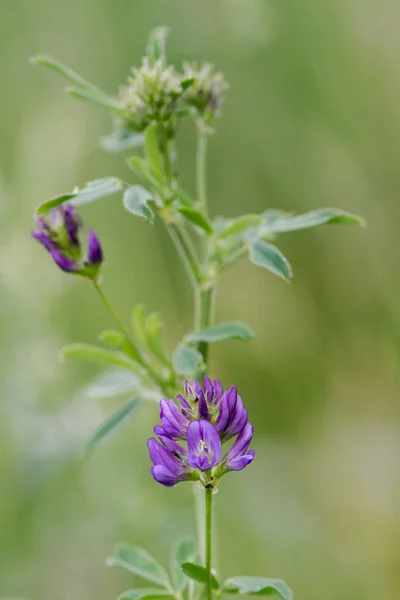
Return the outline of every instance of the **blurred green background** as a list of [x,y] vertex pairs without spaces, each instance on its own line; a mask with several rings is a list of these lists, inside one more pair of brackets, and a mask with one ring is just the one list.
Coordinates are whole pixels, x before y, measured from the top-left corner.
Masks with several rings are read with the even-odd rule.
[[[74,363],[58,363],[58,348],[71,341],[94,342],[100,329],[112,325],[89,286],[61,273],[29,236],[35,204],[93,178],[113,175],[132,178],[121,156],[108,155],[98,147],[98,139],[110,131],[109,117],[62,94],[63,80],[28,64],[27,57],[38,52],[51,54],[112,94],[142,56],[149,29],[161,23],[172,26],[168,58],[178,66],[185,59],[213,61],[231,84],[217,136],[212,139],[209,160],[209,196],[213,215],[234,216],[271,207],[298,212],[331,205],[366,216],[368,229],[330,227],[284,235],[279,244],[293,265],[295,275],[292,286],[243,261],[224,275],[219,289],[217,319],[242,319],[257,331],[252,344],[222,343],[212,349],[212,375],[238,387],[256,427],[256,461],[240,475],[226,477],[217,498],[219,565],[222,575],[253,574],[283,578],[294,589],[296,599],[319,600],[398,600],[400,581],[399,369],[400,331],[399,227],[400,153],[400,9],[395,0],[163,0],[69,0],[1,0],[0,8],[1,135],[0,140],[0,373],[0,596],[48,600],[108,600],[133,585],[126,573],[104,568],[104,559],[118,540],[144,545],[166,563],[172,539],[194,531],[191,485],[182,485],[168,491],[151,480],[145,443],[158,417],[156,405],[147,404],[118,437],[86,460],[80,459],[85,440],[116,404],[86,398],[80,391],[96,371]],[[125,213],[116,195],[83,209],[83,217],[100,234],[106,254],[105,289],[126,321],[136,302],[163,313],[170,349],[192,325],[192,297],[186,277],[160,224],[151,227]],[[194,128],[186,124],[180,131],[179,148],[183,183],[193,190]]]

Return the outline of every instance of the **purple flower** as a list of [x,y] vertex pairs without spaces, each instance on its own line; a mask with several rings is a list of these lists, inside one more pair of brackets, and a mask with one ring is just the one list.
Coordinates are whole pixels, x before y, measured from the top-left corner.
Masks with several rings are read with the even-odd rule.
[[203,420],[199,421],[192,421],[189,426],[187,432],[188,456],[188,463],[194,468],[204,471],[211,469],[215,464],[220,462],[222,454],[222,447],[219,435],[215,427],[208,421]]
[[79,234],[82,227],[82,222],[75,208],[70,204],[62,204],[50,211],[47,217],[41,216],[36,220],[36,230],[32,232],[32,236],[39,241],[50,254],[54,262],[65,272],[77,274],[93,279],[97,276],[98,271],[103,260],[103,252],[98,238],[92,228],[88,232],[88,255],[86,261],[82,259],[82,252]]
[[[249,423],[246,409],[234,385],[225,392],[219,380],[212,381],[205,376],[203,388],[197,380],[192,385],[186,380],[184,385],[185,397],[178,393],[179,406],[172,400],[162,398],[160,402],[160,414],[161,424],[153,428],[161,443],[152,438],[148,443],[153,466],[151,470],[154,479],[163,485],[170,486],[187,479],[200,479],[204,485],[215,486],[220,478],[229,471],[240,471],[254,459],[255,454],[253,450],[248,451],[253,435],[253,425]],[[229,451],[223,457],[222,444],[234,436],[238,436]],[[177,442],[183,439],[187,445],[187,449]]]

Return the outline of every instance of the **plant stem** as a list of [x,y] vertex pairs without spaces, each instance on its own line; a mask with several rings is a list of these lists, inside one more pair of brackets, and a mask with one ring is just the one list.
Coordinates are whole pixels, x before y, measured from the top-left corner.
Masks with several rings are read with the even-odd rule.
[[131,337],[127,331],[105,295],[99,284],[95,281],[93,281],[93,285],[103,304],[120,331],[125,336],[130,347],[132,358],[146,370],[150,376],[159,386],[163,393],[168,394],[168,388],[165,383],[165,382],[157,373],[151,365],[144,361],[140,352],[132,340]]
[[[209,327],[212,321],[213,309],[215,294],[215,286],[204,290],[200,287],[198,287],[196,293],[195,322],[195,330],[200,330]],[[199,342],[198,348],[202,355],[204,364],[207,371],[208,363],[209,344],[206,342]]]
[[197,123],[197,142],[196,165],[196,190],[197,200],[200,208],[207,217],[208,213],[206,183],[206,169],[207,147],[207,136],[204,130],[204,126],[201,121]]
[[130,337],[124,326],[109,302],[99,284],[95,281],[93,281],[93,285],[101,300],[106,309],[116,324],[121,333],[130,341]]
[[197,289],[200,279],[200,271],[197,257],[194,255],[193,250],[189,244],[179,225],[173,224],[168,224],[167,229],[172,240],[183,263],[193,287]]
[[207,579],[206,582],[206,600],[212,600],[212,575],[211,570],[212,548],[212,500],[213,490],[210,486],[205,489],[205,566]]

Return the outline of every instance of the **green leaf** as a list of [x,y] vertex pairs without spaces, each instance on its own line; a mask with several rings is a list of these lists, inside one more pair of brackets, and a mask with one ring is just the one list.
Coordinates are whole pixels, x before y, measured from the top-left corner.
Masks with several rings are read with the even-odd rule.
[[193,224],[199,227],[205,231],[209,234],[212,234],[213,232],[212,226],[205,216],[199,211],[193,208],[190,208],[186,206],[183,206],[176,209],[183,215],[183,216]]
[[68,88],[66,91],[70,96],[74,98],[88,103],[94,105],[99,108],[104,109],[108,112],[117,116],[122,117],[123,115],[123,111],[113,99],[105,95],[99,95],[91,91],[84,90],[76,88]]
[[183,205],[188,206],[190,207],[194,205],[194,201],[187,191],[180,187],[176,185],[173,188],[173,194]]
[[149,600],[161,598],[174,598],[168,591],[160,589],[146,588],[137,588],[139,589],[134,589],[124,592],[119,596],[117,600]]
[[35,212],[36,216],[39,216],[49,211],[50,209],[55,208],[61,204],[68,201],[76,195],[74,192],[69,194],[63,194],[41,203],[36,207]]
[[117,349],[122,349],[126,341],[126,336],[118,331],[112,330],[105,330],[98,335],[98,340],[111,346]]
[[[181,566],[183,572],[190,578],[196,581],[203,583],[207,583],[207,573],[206,569],[202,566],[191,562],[184,562]],[[213,589],[219,589],[220,585],[214,574],[212,572],[211,577],[211,583]]]
[[298,230],[326,224],[364,225],[364,220],[360,217],[339,209],[329,208],[315,210],[301,215],[292,215],[278,211],[266,211],[263,216],[264,218],[264,230],[270,232],[275,232],[277,233]]
[[194,539],[184,539],[178,541],[173,551],[171,558],[171,572],[174,588],[179,591],[182,591],[186,588],[187,580],[184,575],[181,567],[182,563],[190,562],[196,557],[196,544]]
[[170,365],[170,361],[168,359],[164,348],[162,332],[162,324],[160,316],[158,313],[152,313],[148,315],[146,320],[147,342],[148,347],[151,353],[160,361],[168,366]]
[[150,169],[148,162],[142,158],[138,156],[133,156],[128,158],[128,164],[136,174],[140,177],[152,188],[156,189],[159,193],[163,193],[164,191],[163,187],[153,175]]
[[113,352],[94,345],[80,343],[76,343],[65,346],[61,351],[61,359],[68,359],[72,358],[82,360],[93,362],[101,364],[120,366],[132,370],[136,370],[136,366],[135,362],[122,353]]
[[135,374],[122,369],[105,372],[101,374],[97,377],[89,384],[84,389],[84,394],[88,397],[94,399],[100,399],[119,396],[124,394],[131,393],[137,389],[140,383],[139,377]]
[[148,223],[153,223],[154,218],[154,214],[148,204],[153,198],[151,193],[143,187],[139,185],[135,185],[127,188],[124,193],[123,200],[123,204],[126,210],[135,215],[145,219]]
[[151,31],[149,35],[146,51],[148,56],[152,61],[156,61],[161,59],[166,60],[166,39],[170,32],[170,28],[167,26],[158,26]]
[[77,191],[76,192],[71,202],[74,206],[78,206],[93,202],[101,198],[112,195],[122,190],[124,186],[120,179],[112,177],[105,178],[94,180],[87,183],[85,187]]
[[108,97],[101,90],[94,85],[88,82],[70,68],[49,56],[35,56],[30,59],[32,64],[42,66],[49,69],[65,78],[81,88],[88,90],[101,96]]
[[165,174],[164,170],[163,159],[159,146],[158,127],[156,123],[152,123],[146,128],[145,135],[145,151],[152,173],[160,184],[164,183]]
[[144,135],[130,130],[121,124],[116,128],[114,132],[107,136],[101,138],[101,144],[102,148],[110,152],[117,153],[132,148],[142,147],[144,144]]
[[261,215],[248,214],[242,216],[235,219],[220,233],[218,237],[222,239],[235,235],[239,235],[244,233],[249,229],[260,225],[263,223],[263,219]]
[[141,362],[141,357],[140,353],[130,339],[129,339],[119,331],[111,330],[105,330],[99,335],[98,340],[118,350],[120,350],[138,362]]
[[250,247],[250,261],[257,265],[266,268],[287,281],[289,281],[292,276],[292,271],[289,263],[285,257],[276,246],[264,241],[260,240],[253,243]]
[[183,90],[185,90],[192,86],[196,80],[196,78],[192,77],[194,78],[188,78],[181,81],[180,84]]
[[131,416],[138,407],[142,399],[135,399],[122,406],[103,423],[102,423],[90,438],[87,443],[85,453],[87,455],[93,451],[98,445],[104,443],[114,437],[121,427],[130,420]]
[[173,356],[173,365],[176,372],[181,375],[190,375],[194,373],[198,370],[202,363],[203,359],[202,355],[199,351],[194,348],[183,343],[180,343],[176,349]]
[[211,343],[234,338],[249,342],[254,337],[254,333],[246,324],[239,322],[224,322],[196,332],[191,333],[186,336],[186,339],[191,342],[204,342]]
[[138,547],[127,544],[119,544],[115,549],[114,554],[106,560],[106,565],[112,567],[116,566],[121,567],[147,580],[165,587],[169,587],[170,583],[169,576],[162,566],[149,554],[144,550]]
[[283,600],[292,600],[292,593],[289,587],[282,581],[278,579],[271,579],[260,577],[233,577],[226,580],[223,588],[224,592],[231,593],[236,593],[246,595],[277,595]]

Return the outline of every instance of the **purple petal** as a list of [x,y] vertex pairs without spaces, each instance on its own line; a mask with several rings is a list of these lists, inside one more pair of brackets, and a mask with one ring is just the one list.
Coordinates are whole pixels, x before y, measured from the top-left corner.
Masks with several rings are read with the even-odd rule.
[[163,435],[159,435],[160,440],[165,447],[168,452],[178,459],[181,459],[187,456],[187,451],[179,444],[168,436]]
[[32,237],[33,237],[41,243],[49,252],[55,248],[55,246],[53,242],[50,237],[43,232],[39,231],[33,231],[32,233]]
[[167,487],[171,487],[175,485],[184,479],[184,476],[175,474],[171,472],[168,468],[163,465],[158,464],[151,467],[151,473],[154,479],[159,483]]
[[252,449],[248,454],[240,456],[237,457],[230,460],[226,463],[226,467],[230,470],[238,471],[243,469],[251,462],[252,462],[255,456],[255,453]]
[[254,429],[252,422],[251,424],[249,421],[238,436],[235,442],[232,447],[228,452],[226,456],[226,460],[230,460],[235,458],[240,455],[244,454],[247,450],[250,444],[253,437]]
[[101,264],[103,260],[103,254],[99,239],[92,228],[90,227],[88,237],[88,264],[93,265]]
[[193,467],[205,471],[212,467],[221,460],[222,452],[222,447],[218,432],[210,422],[205,420],[199,421],[192,421],[189,426],[187,432],[188,456],[188,463]]
[[214,396],[214,389],[212,384],[211,381],[208,376],[204,376],[204,394],[208,403],[210,403],[212,400]]
[[247,421],[247,412],[243,405],[243,403],[240,396],[237,396],[237,400],[235,408],[233,412],[230,416],[229,423],[225,429],[224,438],[227,439],[232,436],[238,434],[243,428]]
[[216,421],[215,426],[218,432],[223,432],[227,426],[229,422],[230,415],[228,405],[227,397],[224,395],[219,405],[219,413]]
[[214,401],[215,405],[218,405],[223,395],[223,388],[221,383],[219,380],[215,379],[213,383],[214,395]]
[[67,257],[61,254],[57,249],[53,248],[51,251],[51,255],[53,260],[63,271],[71,273],[71,272],[75,272],[79,270],[79,266],[74,260]]
[[70,242],[74,245],[79,246],[79,242],[78,233],[81,226],[81,222],[74,207],[70,204],[66,204],[64,208],[64,221],[67,232]]
[[164,397],[160,402],[160,416],[164,430],[170,437],[177,438],[181,438],[185,437],[188,421],[184,416],[180,414],[177,407],[171,399],[167,402]]
[[200,392],[201,394],[202,390],[200,383],[196,380],[195,380],[192,387],[198,399]]
[[229,413],[232,414],[236,406],[237,398],[237,389],[235,386],[231,386],[231,387],[226,394],[227,401],[228,405]]
[[182,414],[186,417],[190,414],[191,408],[190,406],[185,399],[181,394],[179,394],[175,397],[178,398],[176,399],[180,401]]
[[198,415],[200,419],[204,419],[208,420],[210,416],[205,395],[201,389],[198,395]]

